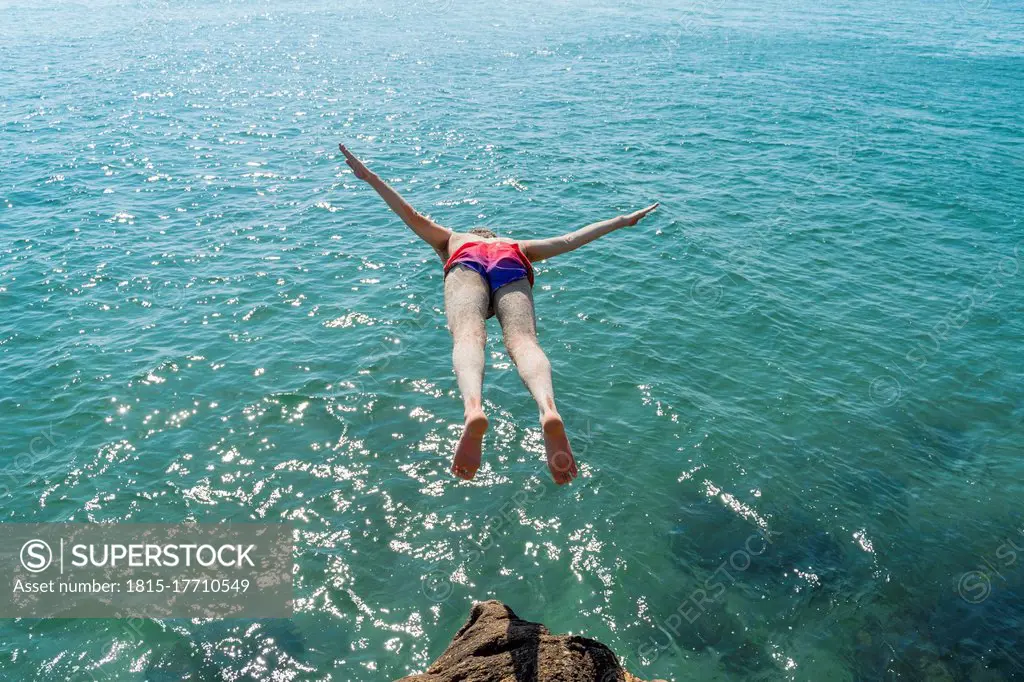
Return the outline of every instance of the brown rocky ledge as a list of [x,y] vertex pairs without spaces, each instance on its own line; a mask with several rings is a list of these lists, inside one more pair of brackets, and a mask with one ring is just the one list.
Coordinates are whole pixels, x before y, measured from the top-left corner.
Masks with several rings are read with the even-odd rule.
[[644,682],[623,670],[611,649],[595,640],[575,635],[552,635],[545,626],[520,619],[506,604],[493,600],[475,604],[466,623],[456,634],[445,652],[423,673],[405,677],[396,682]]

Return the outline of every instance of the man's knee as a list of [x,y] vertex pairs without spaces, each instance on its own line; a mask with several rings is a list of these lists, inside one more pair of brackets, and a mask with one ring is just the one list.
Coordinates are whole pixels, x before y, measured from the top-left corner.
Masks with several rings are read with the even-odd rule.
[[478,324],[464,323],[455,326],[451,328],[452,337],[455,344],[466,344],[483,345],[486,341],[486,329],[483,323]]
[[543,353],[538,343],[535,335],[524,333],[514,333],[505,335],[504,340],[506,348],[513,359],[524,354],[532,352],[538,352]]

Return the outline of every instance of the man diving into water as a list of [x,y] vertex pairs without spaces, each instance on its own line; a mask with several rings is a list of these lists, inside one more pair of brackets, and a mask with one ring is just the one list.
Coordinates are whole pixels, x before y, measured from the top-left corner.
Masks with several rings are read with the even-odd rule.
[[465,427],[455,452],[451,470],[457,477],[471,480],[481,464],[482,440],[489,424],[482,407],[482,391],[487,318],[496,315],[502,329],[505,346],[523,381],[537,403],[549,468],[556,483],[569,483],[578,473],[562,420],[555,406],[550,363],[537,341],[532,287],[534,279],[532,263],[568,252],[622,227],[632,226],[657,207],[657,203],[630,214],[591,224],[561,236],[545,239],[515,240],[498,237],[488,229],[476,228],[466,233],[455,232],[420,214],[393,189],[369,169],[343,145],[338,145],[354,175],[370,184],[387,204],[415,233],[435,250],[444,263],[444,296],[448,326],[453,339],[453,366],[464,404]]

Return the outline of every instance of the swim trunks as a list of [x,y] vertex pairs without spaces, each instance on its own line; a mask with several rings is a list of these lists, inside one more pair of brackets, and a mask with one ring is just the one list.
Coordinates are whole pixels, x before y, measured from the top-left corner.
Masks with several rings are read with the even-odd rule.
[[444,268],[445,275],[456,265],[463,265],[472,269],[481,275],[488,284],[492,294],[501,287],[524,278],[528,279],[532,288],[534,281],[534,275],[531,263],[521,250],[518,244],[513,242],[480,241],[465,243],[456,250],[447,261]]

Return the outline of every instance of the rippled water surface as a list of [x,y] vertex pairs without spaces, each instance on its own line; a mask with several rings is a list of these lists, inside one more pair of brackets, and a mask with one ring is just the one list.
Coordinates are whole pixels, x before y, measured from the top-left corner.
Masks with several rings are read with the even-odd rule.
[[[27,3],[0,1],[0,389],[3,522],[293,521],[298,529],[297,612],[292,621],[145,622],[136,632],[117,621],[4,621],[0,626],[0,678],[26,680],[389,680],[422,669],[442,651],[476,599],[497,598],[555,631],[583,632],[610,645],[639,677],[675,680],[1024,680],[1024,534],[1022,251],[1024,9],[1018,0],[917,3],[714,0],[699,3],[521,2],[490,6],[458,0],[381,4],[284,1]],[[547,476],[535,411],[491,323],[485,400],[492,419],[482,472],[469,484],[446,472],[460,423],[436,259],[338,159],[336,142],[345,141],[420,209],[457,230],[486,225],[506,236],[548,236],[660,200],[654,217],[540,267],[536,290],[540,335],[554,365],[556,392],[581,464],[581,478],[563,490]]]

